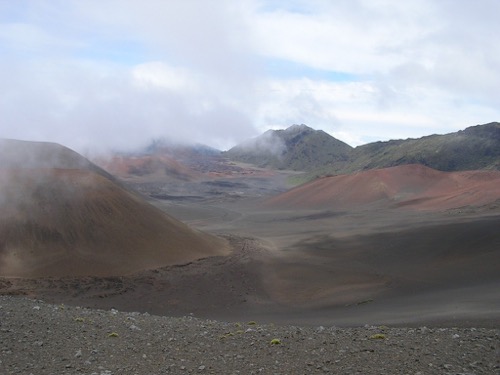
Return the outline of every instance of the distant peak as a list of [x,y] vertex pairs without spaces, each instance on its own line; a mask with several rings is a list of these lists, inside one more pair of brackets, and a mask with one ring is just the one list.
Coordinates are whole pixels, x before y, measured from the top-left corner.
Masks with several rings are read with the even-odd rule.
[[304,124],[299,124],[301,125],[295,124],[285,129],[285,132],[296,132],[311,131],[315,131],[315,130],[308,126]]

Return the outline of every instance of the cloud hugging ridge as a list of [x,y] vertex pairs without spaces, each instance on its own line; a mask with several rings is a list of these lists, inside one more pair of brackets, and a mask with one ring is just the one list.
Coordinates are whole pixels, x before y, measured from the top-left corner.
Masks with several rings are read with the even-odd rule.
[[319,128],[352,145],[393,138],[419,137],[426,134],[451,132],[475,124],[499,119],[500,47],[494,40],[500,28],[494,15],[500,14],[500,3],[492,0],[426,1],[292,1],[252,0],[211,2],[191,0],[181,2],[122,0],[81,0],[0,1],[0,82],[0,137],[56,141],[81,151],[138,147],[156,137],[165,137],[184,142],[201,142],[220,148],[226,148],[266,130],[286,127],[294,123],[304,123]]

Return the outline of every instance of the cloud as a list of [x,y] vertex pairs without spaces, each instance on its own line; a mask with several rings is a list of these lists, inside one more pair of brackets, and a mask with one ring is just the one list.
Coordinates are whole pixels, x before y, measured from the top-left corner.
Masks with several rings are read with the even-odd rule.
[[338,2],[316,1],[309,7],[307,12],[295,12],[280,8],[263,13],[256,21],[255,34],[259,41],[259,50],[264,55],[293,61],[321,69],[362,74],[385,71],[405,60],[408,46],[413,45],[432,33],[439,23],[432,15],[432,3],[425,1],[407,1],[403,3],[392,1],[344,1]]
[[[379,139],[411,137],[454,131],[470,125],[498,120],[498,96],[494,92],[499,83],[500,50],[493,36],[500,29],[493,14],[498,14],[500,3],[486,0],[477,2],[455,1],[432,2],[428,1],[360,1],[342,2],[316,1],[297,12],[283,7],[267,8],[260,20],[256,34],[261,42],[259,52],[278,60],[293,61],[298,64],[353,77],[349,83],[326,79],[306,80],[304,76],[280,80],[278,89],[274,91],[275,102],[281,104],[272,110],[272,104],[266,104],[265,111],[272,117],[279,112],[295,115],[297,110],[290,96],[313,98],[323,108],[319,117],[315,106],[308,112],[312,121],[302,121],[316,127],[320,126],[334,135],[339,134],[352,145]],[[329,116],[334,120],[332,125],[327,122]]]
[[286,148],[284,141],[272,131],[267,131],[260,136],[253,138],[249,139],[239,145],[241,149],[247,152],[251,152],[257,155],[268,155],[279,158],[281,159]]
[[379,139],[410,137],[454,131],[470,125],[498,120],[500,99],[497,93],[500,82],[500,47],[494,38],[500,31],[495,15],[500,14],[500,4],[495,0],[461,1],[408,0],[294,1],[251,0],[210,2],[198,0],[175,1],[101,0],[21,0],[14,2],[0,1],[0,80],[2,87],[0,94],[0,137],[56,141],[79,150],[138,147],[155,137],[206,143],[216,147],[227,148],[262,131],[302,123],[325,130],[353,145]]
[[[224,7],[211,7],[193,2],[181,3],[151,2],[146,6],[137,2],[67,2],[63,13],[58,13],[47,3],[36,7],[43,22],[26,26],[28,33],[4,32],[3,47],[9,50],[12,60],[3,63],[0,78],[5,83],[0,105],[4,118],[0,130],[0,136],[57,141],[78,149],[126,148],[140,145],[155,137],[166,137],[176,141],[206,142],[221,147],[256,134],[248,113],[252,110],[251,83],[252,69],[242,64],[241,46],[233,46],[228,38],[220,45],[227,18]],[[152,55],[166,60],[153,60],[143,55],[144,62],[134,63],[103,57],[99,46],[91,47],[96,43],[115,45],[120,38],[132,38],[152,50]],[[55,23],[67,22],[63,17],[74,17],[75,22],[65,36],[44,24],[48,15],[57,16]],[[61,55],[50,51],[58,45],[69,46],[68,40],[75,40],[75,46]],[[190,8],[199,5],[204,12],[184,23]],[[111,25],[102,15],[104,9],[106,17],[113,13]],[[103,35],[104,42],[97,41],[96,35]],[[165,62],[170,57],[173,63]]]

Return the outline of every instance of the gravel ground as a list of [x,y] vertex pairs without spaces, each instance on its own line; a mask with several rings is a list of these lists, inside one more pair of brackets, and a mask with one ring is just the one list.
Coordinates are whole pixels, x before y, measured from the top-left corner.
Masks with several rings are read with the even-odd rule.
[[354,328],[282,326],[262,325],[255,322],[228,323],[198,319],[190,316],[179,318],[162,317],[138,313],[126,313],[113,310],[106,311],[50,304],[22,297],[0,296],[0,374],[79,374],[100,375],[125,374],[372,374],[500,374],[500,329],[466,328],[404,328],[370,327]]

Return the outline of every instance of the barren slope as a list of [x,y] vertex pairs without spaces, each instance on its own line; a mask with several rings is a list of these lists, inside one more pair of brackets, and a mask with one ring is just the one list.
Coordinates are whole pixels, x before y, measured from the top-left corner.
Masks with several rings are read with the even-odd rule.
[[266,201],[267,206],[281,208],[335,208],[342,209],[355,208],[375,204],[387,207],[396,206],[403,206],[418,209],[441,210],[469,206],[481,206],[493,203],[500,198],[500,172],[494,171],[441,172],[421,165],[404,165],[389,168],[365,171],[353,174],[322,178],[300,186]]
[[196,176],[195,172],[175,159],[166,155],[150,155],[130,156],[114,156],[108,159],[103,159],[96,161],[100,165],[107,171],[115,176],[122,178],[138,177],[143,176],[152,179],[162,179],[167,178],[185,181],[193,180]]
[[[36,160],[29,152],[30,143],[25,143],[22,155],[30,158],[26,164],[30,168],[24,168],[21,160],[6,154],[9,148],[0,148],[0,161],[12,158],[11,168],[0,168],[0,276],[40,277],[44,276],[121,275],[144,269],[188,262],[198,258],[227,253],[228,247],[224,240],[196,231],[167,215],[118,185],[84,158],[60,146],[52,144],[35,144],[34,155],[58,155],[54,158]],[[74,160],[60,159],[69,154]]]

